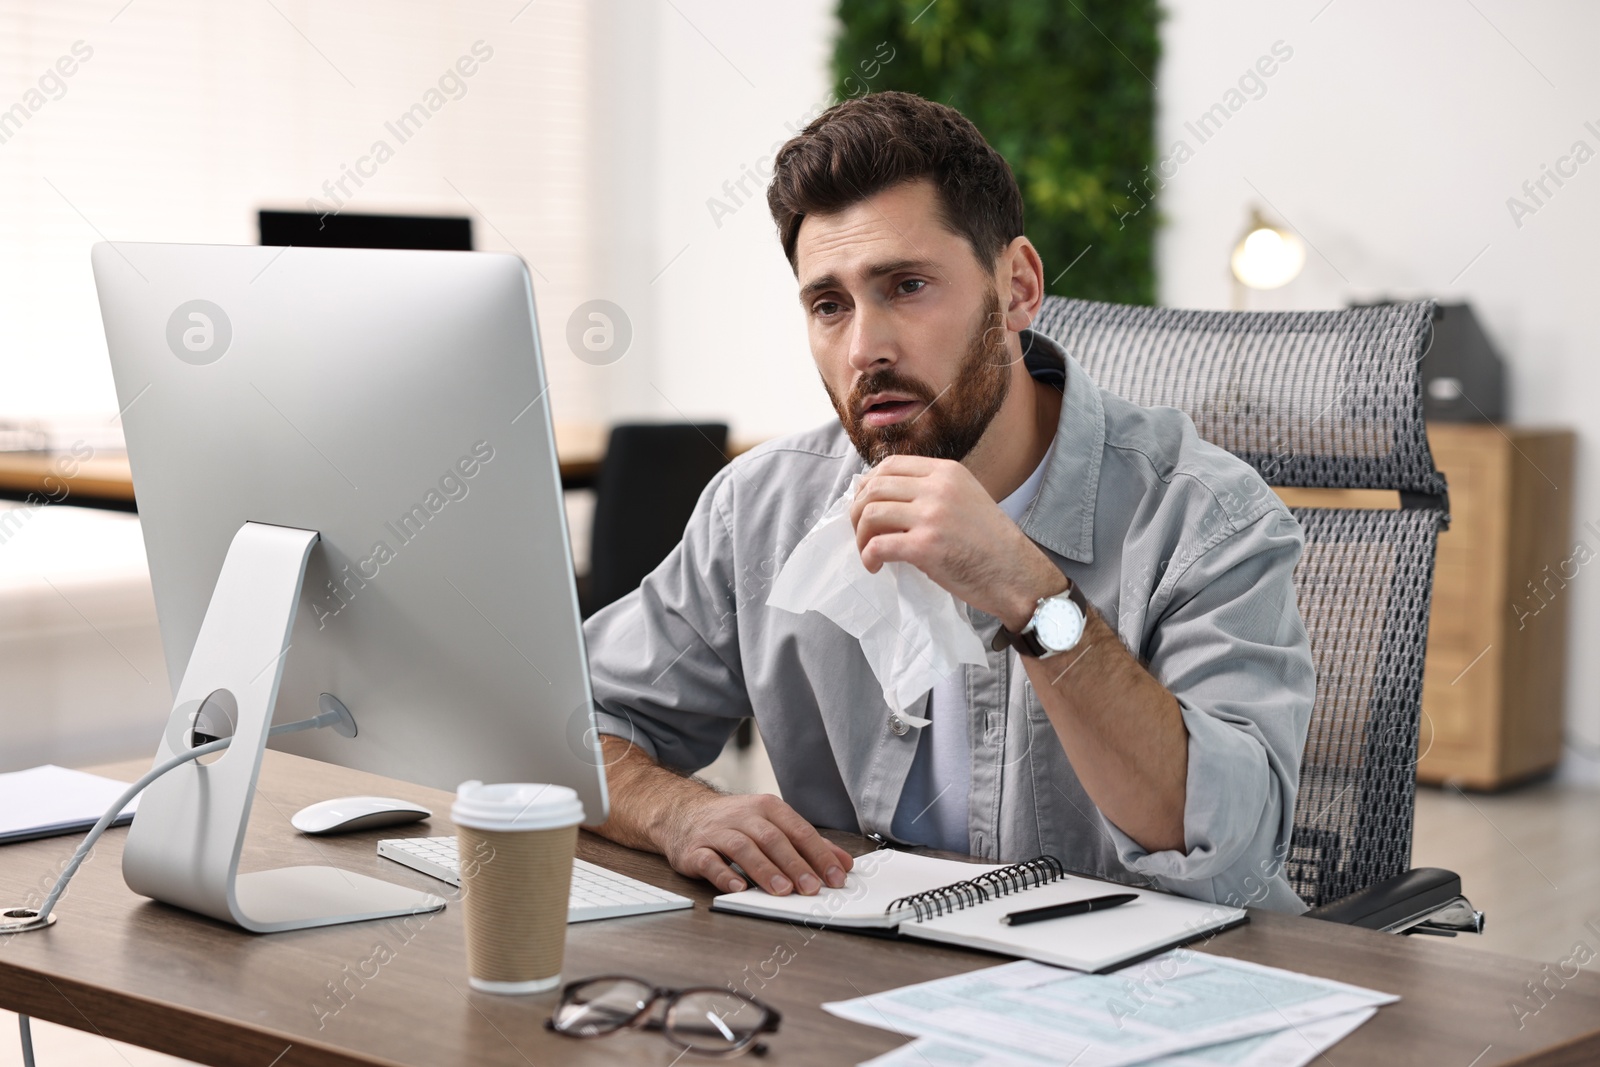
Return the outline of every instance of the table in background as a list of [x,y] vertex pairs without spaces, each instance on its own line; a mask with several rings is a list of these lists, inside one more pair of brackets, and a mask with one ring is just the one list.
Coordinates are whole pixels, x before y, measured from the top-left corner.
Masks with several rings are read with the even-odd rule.
[[0,499],[22,500],[31,503],[69,503],[116,510],[134,511],[133,487],[126,452],[99,453],[84,459],[57,453],[0,451]]
[[[32,452],[0,452],[0,498],[74,504],[131,511],[135,509],[132,477],[126,452],[101,452],[84,459],[50,453]],[[610,427],[588,423],[556,423],[555,432],[560,474],[565,489],[591,488],[605,454]],[[748,442],[730,446],[730,455],[737,455],[751,446]]]
[[[579,1042],[544,1030],[556,994],[504,998],[469,991],[460,906],[430,915],[257,936],[134,895],[124,884],[119,867],[125,829],[108,832],[59,905],[54,928],[0,940],[0,1007],[205,1063],[289,1066],[372,1064],[479,1065],[673,1063],[678,1052],[657,1033],[635,1032]],[[999,957],[914,941],[895,941],[707,911],[711,887],[673,873],[660,858],[582,834],[582,857],[695,899],[695,909],[575,925],[569,929],[565,978],[622,972],[663,985],[711,984],[745,989],[776,1006],[784,1018],[764,1063],[850,1065],[887,1050],[905,1039],[828,1016],[819,1004],[994,965]],[[1520,1030],[1510,1005],[1528,996],[1523,983],[1544,979],[1540,964],[1463,949],[1448,941],[1402,937],[1258,911],[1251,922],[1197,948],[1392,992],[1403,997],[1331,1051],[1338,1064],[1575,1065],[1600,1062],[1600,977],[1585,973],[1566,983]],[[420,801],[440,814],[398,832],[429,836],[448,834],[450,794],[268,751],[241,865],[244,870],[322,862],[438,893],[449,887],[375,856],[375,842],[396,829],[311,840],[291,830],[287,817],[307,803],[339,795],[373,793]],[[69,836],[0,847],[0,902],[41,894],[77,841]],[[134,760],[99,770],[131,781],[148,763]],[[864,838],[829,834],[854,851],[864,851]]]

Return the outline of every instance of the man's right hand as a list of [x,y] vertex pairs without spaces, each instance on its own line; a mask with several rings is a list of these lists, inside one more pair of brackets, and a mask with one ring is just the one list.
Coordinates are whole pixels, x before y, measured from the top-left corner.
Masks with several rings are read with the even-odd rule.
[[657,764],[645,752],[621,737],[602,736],[611,801],[610,816],[604,824],[591,828],[620,844],[659,852],[681,874],[706,879],[726,893],[746,889],[746,881],[729,864],[736,863],[754,882],[773,895],[814,894],[824,886],[842,887],[854,861],[848,852],[828,841],[789,805],[773,794],[724,795],[695,780],[681,776]]
[[780,798],[771,794],[723,795],[707,790],[704,796],[678,806],[662,822],[655,841],[663,855],[679,873],[704,878],[728,893],[746,889],[745,881],[729,864],[734,862],[760,887],[775,895],[785,895],[797,890],[803,895],[813,895],[824,886],[841,888],[853,861],[847,852],[823,838],[817,830]]

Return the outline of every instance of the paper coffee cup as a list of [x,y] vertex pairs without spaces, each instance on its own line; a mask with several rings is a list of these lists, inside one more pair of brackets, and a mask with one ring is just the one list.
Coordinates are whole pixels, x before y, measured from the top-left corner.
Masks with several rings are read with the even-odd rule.
[[488,784],[471,780],[460,785],[451,815],[456,827],[467,936],[469,984],[481,992],[523,994],[550,990],[560,983],[577,828],[584,816],[583,805],[572,788],[540,784]]

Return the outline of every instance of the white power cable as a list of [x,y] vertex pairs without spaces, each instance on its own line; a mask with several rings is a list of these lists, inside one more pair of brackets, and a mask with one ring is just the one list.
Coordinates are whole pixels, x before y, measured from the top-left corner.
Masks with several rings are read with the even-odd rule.
[[[126,789],[89,831],[38,910],[23,908],[8,909],[4,913],[6,918],[22,919],[32,912],[30,925],[17,933],[47,928],[50,914],[71,879],[106,829],[112,824],[130,801],[157,779],[184,763],[227,748],[233,740],[232,736],[217,739],[174,756],[158,765]],[[332,725],[342,718],[338,711],[326,711],[314,717],[274,727],[269,730],[269,737]],[[30,1018],[24,1014],[18,1014],[24,1067],[35,1067]]]
[[127,788],[97,822],[82,841],[36,914],[36,920],[41,922],[47,918],[70,880],[102,834],[120,814],[124,807],[150,784],[176,767],[199,757],[225,749],[231,743],[232,737],[219,739],[181,753],[160,764]]

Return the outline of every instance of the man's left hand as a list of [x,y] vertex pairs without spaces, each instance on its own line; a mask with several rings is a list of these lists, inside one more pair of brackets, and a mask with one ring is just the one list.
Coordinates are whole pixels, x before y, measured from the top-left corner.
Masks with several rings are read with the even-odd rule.
[[1000,619],[1009,629],[1020,630],[1031,618],[1038,598],[1063,592],[1069,585],[1059,569],[1009,518],[971,472],[960,462],[899,454],[883,460],[861,484],[850,511],[863,564],[874,574],[887,562],[909,562],[963,602]]

